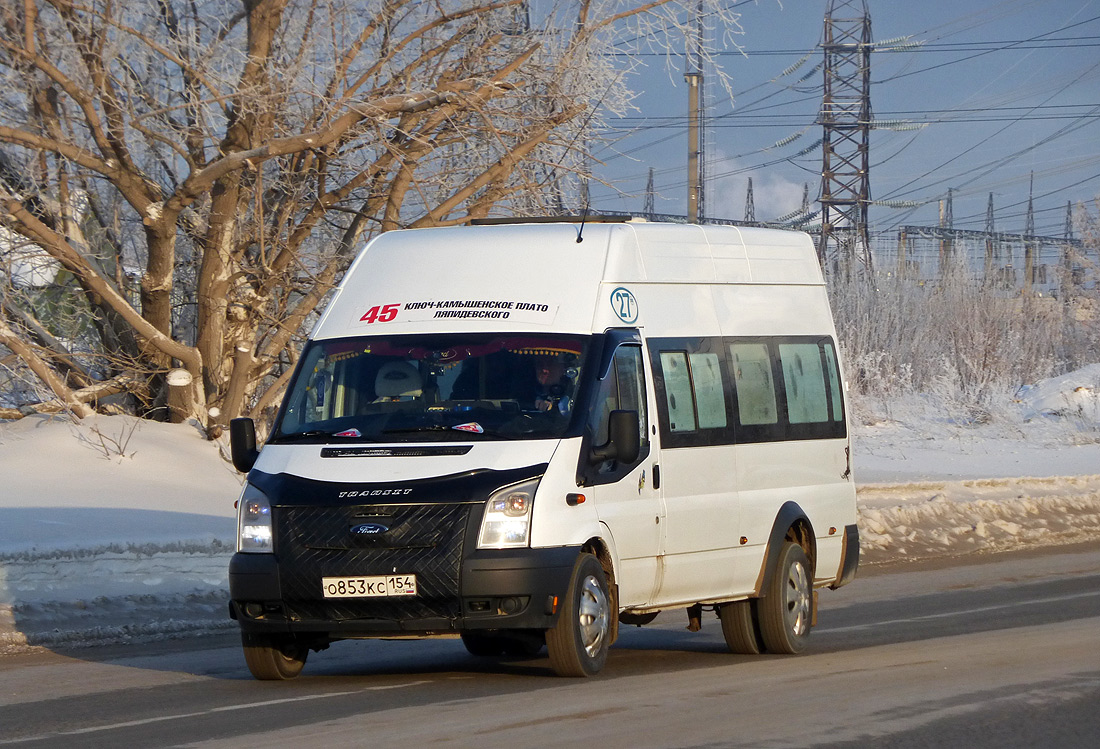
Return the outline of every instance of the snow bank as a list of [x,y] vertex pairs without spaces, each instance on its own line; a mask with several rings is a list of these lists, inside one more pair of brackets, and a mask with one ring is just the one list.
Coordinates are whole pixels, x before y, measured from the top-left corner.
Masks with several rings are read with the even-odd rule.
[[1032,386],[1021,388],[1017,398],[1024,407],[1024,418],[1029,420],[1034,418],[1051,416],[1077,418],[1095,424],[1100,423],[1100,364],[1093,364],[1062,376],[1041,381]]
[[862,558],[860,563],[873,564],[912,559],[1075,543],[1100,538],[1100,475],[1070,477],[995,479],[896,485],[871,485],[857,489]]
[[0,653],[21,650],[30,645],[50,646],[146,640],[227,629],[236,625],[227,617],[227,567],[235,539],[234,503],[240,492],[241,478],[226,461],[219,446],[206,441],[194,426],[151,423],[124,417],[99,417],[76,424],[62,417],[31,417],[0,426]]

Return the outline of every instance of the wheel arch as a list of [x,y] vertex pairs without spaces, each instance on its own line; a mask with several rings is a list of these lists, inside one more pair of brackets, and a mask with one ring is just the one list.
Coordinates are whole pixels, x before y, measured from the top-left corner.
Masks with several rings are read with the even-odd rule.
[[613,554],[610,546],[603,537],[592,537],[582,545],[582,553],[590,553],[594,555],[603,569],[607,583],[610,596],[611,622],[610,643],[613,644],[617,640],[618,632],[619,595]]
[[756,583],[756,594],[762,598],[775,572],[776,561],[785,542],[790,541],[802,547],[810,563],[811,581],[815,574],[817,560],[816,549],[816,539],[811,522],[803,509],[795,501],[787,501],[779,509],[770,532],[761,568]]

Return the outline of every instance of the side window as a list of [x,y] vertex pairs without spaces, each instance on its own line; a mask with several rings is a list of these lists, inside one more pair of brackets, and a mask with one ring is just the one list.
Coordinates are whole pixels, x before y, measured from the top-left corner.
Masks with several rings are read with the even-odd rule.
[[661,370],[664,378],[665,394],[670,428],[672,432],[696,431],[697,427],[687,355],[683,352],[660,352]]
[[841,390],[835,350],[831,342],[826,342],[824,346],[826,363],[828,372],[828,380],[832,406],[832,419],[836,422],[844,422],[843,403],[841,397]]
[[733,375],[738,401],[738,420],[742,426],[753,426],[774,424],[778,423],[778,413],[772,369],[767,344],[758,342],[747,342],[730,344],[730,357],[733,368]]
[[636,410],[639,415],[639,424],[641,453],[645,454],[648,449],[648,420],[644,370],[642,364],[641,348],[637,346],[624,346],[619,349],[614,360],[614,368],[619,384],[619,410]]
[[823,372],[821,352],[817,343],[780,343],[778,347],[783,375],[789,424],[824,423],[830,419],[825,377]]
[[732,442],[733,435],[730,429],[729,404],[732,400],[728,375],[722,353],[722,339],[714,337],[682,338],[651,339],[652,360],[657,378],[656,386],[660,421],[664,443],[667,447],[688,447],[727,444]]
[[611,410],[631,410],[639,412],[639,420],[641,453],[645,454],[648,449],[648,421],[644,371],[642,366],[641,349],[637,346],[620,346],[616,352],[608,377],[601,382],[596,396],[592,425],[594,444],[599,445],[605,444],[608,439],[608,424]]
[[692,353],[689,358],[692,388],[697,409],[697,420],[700,429],[724,428],[727,424],[726,403],[718,355],[714,353]]

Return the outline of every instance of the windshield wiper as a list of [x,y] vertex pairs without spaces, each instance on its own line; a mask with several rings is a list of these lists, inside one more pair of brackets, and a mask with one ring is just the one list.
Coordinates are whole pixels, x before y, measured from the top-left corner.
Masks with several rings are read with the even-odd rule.
[[369,441],[375,441],[360,435],[344,434],[340,432],[333,432],[325,430],[308,430],[310,431],[282,434],[269,441],[277,443],[286,442],[291,442],[322,437],[326,438],[353,439]]
[[456,435],[467,435],[471,438],[482,436],[486,436],[499,439],[514,439],[514,437],[485,429],[478,424],[476,429],[460,429],[468,424],[444,425],[438,424],[399,428],[392,428],[383,430],[383,434],[415,433],[424,432],[445,432]]
[[[409,427],[391,428],[382,430],[382,434],[413,433],[419,432],[442,431],[449,432],[456,431],[452,426],[433,424],[435,425],[425,425]],[[462,430],[456,430],[461,432]]]

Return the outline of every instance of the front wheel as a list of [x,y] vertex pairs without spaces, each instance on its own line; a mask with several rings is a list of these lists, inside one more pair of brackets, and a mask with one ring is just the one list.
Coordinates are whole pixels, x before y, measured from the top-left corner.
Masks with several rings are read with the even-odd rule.
[[284,680],[296,678],[304,667],[308,654],[308,648],[287,637],[242,632],[242,645],[247,666],[254,677],[260,680]]
[[761,639],[768,652],[791,654],[802,652],[806,645],[811,627],[812,603],[812,573],[809,561],[802,547],[790,542],[785,542],[779,554],[775,571],[764,596],[757,601]]
[[606,662],[611,636],[611,615],[609,590],[604,570],[595,556],[587,553],[580,555],[575,563],[568,591],[556,624],[545,635],[551,666],[558,676],[585,677],[598,673]]

